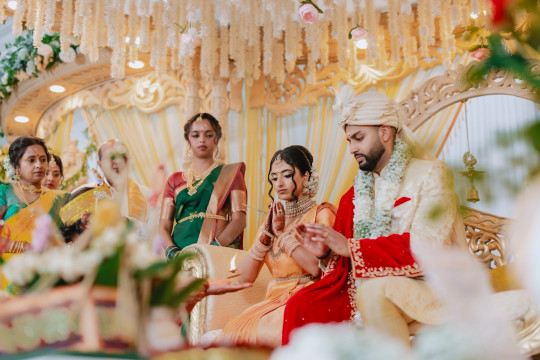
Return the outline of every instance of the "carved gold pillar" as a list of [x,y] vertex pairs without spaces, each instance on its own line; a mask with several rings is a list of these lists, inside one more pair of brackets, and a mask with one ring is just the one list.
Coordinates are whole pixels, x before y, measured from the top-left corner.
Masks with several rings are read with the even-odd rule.
[[186,88],[187,92],[185,96],[184,122],[200,111],[201,100],[199,96],[200,85],[200,81],[197,77],[189,76],[186,81]]
[[229,158],[227,148],[228,150],[228,124],[227,117],[229,109],[229,102],[227,88],[228,80],[221,78],[217,78],[212,81],[212,89],[210,95],[210,106],[211,112],[218,120],[222,128],[223,135],[220,141],[219,148],[218,159],[228,162]]

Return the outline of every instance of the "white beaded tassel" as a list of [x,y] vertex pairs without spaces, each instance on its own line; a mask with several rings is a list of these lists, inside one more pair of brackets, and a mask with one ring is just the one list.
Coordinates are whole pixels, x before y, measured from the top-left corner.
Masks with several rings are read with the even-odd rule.
[[271,74],[272,66],[272,54],[274,43],[274,39],[272,35],[272,26],[270,14],[265,14],[265,20],[263,30],[263,74],[267,76]]
[[44,28],[43,29],[45,33],[52,33],[52,29],[54,25],[55,21],[56,7],[57,0],[41,0],[46,2],[44,26]]
[[61,51],[66,53],[69,49],[71,42],[69,35],[70,35],[72,30],[73,24],[73,0],[64,0],[62,3],[62,18],[60,35]]
[[229,78],[229,30],[227,25],[221,25],[219,31],[219,39],[220,37],[219,45],[220,43],[219,52],[219,76],[223,78]]
[[253,58],[253,66],[252,79],[257,80],[260,78],[261,74],[261,65],[262,67],[261,60],[262,53],[261,50],[261,30],[262,28],[257,26],[256,28],[256,32],[253,34],[256,36],[256,40],[254,43],[252,54]]
[[[83,6],[83,0],[74,0],[74,8],[75,8],[73,20],[73,36],[77,37],[81,37],[81,43],[82,41],[82,30],[83,18],[81,10]],[[68,16],[67,13],[66,16]],[[81,51],[82,53],[82,48]]]
[[37,2],[34,12],[32,12],[30,7],[30,13],[34,13],[33,22],[29,21],[30,27],[34,29],[33,38],[33,43],[34,47],[38,48],[42,45],[43,31],[45,8],[46,2],[42,0]]
[[345,68],[347,63],[348,51],[347,52],[348,41],[349,43],[347,34],[350,29],[347,29],[347,14],[345,6],[341,6],[335,9],[335,14],[334,19],[335,19],[333,23],[337,30],[335,38],[337,39],[337,52],[338,62],[339,66]]

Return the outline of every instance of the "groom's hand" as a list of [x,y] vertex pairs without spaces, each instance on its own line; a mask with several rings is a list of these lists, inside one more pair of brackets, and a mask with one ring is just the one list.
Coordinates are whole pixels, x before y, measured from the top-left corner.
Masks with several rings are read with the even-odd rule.
[[348,244],[348,239],[340,233],[325,225],[316,223],[309,223],[305,225],[306,231],[307,236],[309,236],[311,241],[320,243],[330,247],[333,251],[339,255],[343,256],[350,257],[350,252]]

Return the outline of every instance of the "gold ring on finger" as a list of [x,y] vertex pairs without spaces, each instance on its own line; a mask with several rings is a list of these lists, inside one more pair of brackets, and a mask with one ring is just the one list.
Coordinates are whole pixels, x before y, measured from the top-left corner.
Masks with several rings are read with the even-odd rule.
[[323,235],[324,238],[327,238],[329,233],[326,231],[325,231]]

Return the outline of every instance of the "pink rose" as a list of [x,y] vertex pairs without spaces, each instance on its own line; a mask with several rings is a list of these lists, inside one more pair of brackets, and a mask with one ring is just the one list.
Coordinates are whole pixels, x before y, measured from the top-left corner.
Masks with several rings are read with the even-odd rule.
[[52,224],[52,218],[47,213],[40,216],[40,217],[35,220],[35,227],[31,233],[32,237],[31,247],[33,251],[40,252],[44,251],[48,244],[49,240],[52,235],[51,228]]
[[490,50],[487,48],[480,48],[471,53],[471,57],[477,61],[481,61],[489,57],[490,55]]
[[314,23],[317,19],[319,15],[319,13],[315,7],[311,4],[303,4],[299,9],[299,15],[302,20],[308,23]]
[[198,43],[198,39],[191,35],[192,34],[185,33],[183,34],[181,34],[181,42],[186,44],[195,45]]
[[362,27],[360,26],[358,26],[351,30],[351,38],[355,41],[359,40],[364,39],[367,37],[368,31]]

